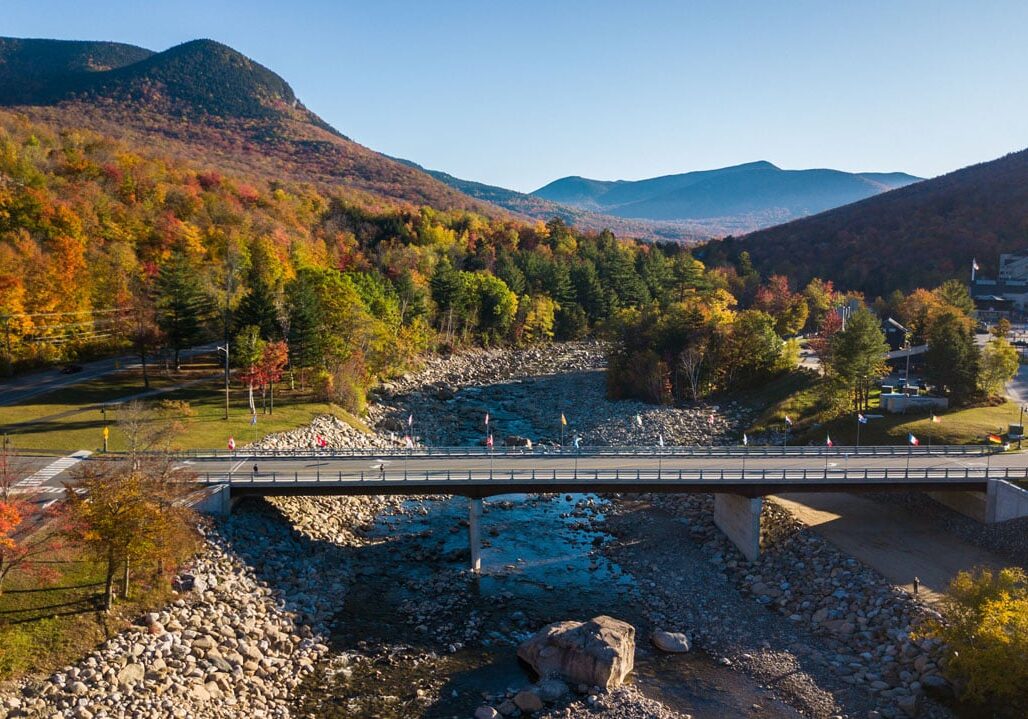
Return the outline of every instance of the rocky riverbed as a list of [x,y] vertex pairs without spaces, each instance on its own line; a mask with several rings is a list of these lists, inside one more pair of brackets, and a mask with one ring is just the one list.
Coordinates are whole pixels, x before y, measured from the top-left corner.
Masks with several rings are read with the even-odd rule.
[[[456,499],[286,498],[244,503],[230,518],[207,529],[206,549],[180,583],[180,598],[73,665],[0,694],[0,716],[135,717],[435,717],[508,716],[630,718],[753,716],[774,718],[947,716],[947,711],[923,698],[927,688],[942,690],[935,647],[910,636],[929,611],[768,504],[764,521],[769,530],[764,557],[750,564],[712,527],[710,497],[640,497],[546,496],[502,498],[486,503],[483,578],[467,573],[466,506]],[[399,444],[411,414],[419,441],[439,445],[482,441],[486,411],[495,435],[559,441],[561,412],[569,419],[565,437],[580,435],[584,444],[702,444],[735,441],[748,410],[735,404],[668,409],[606,399],[597,345],[576,344],[510,352],[476,352],[436,360],[378,392],[366,418],[377,432],[369,436],[334,417],[263,439],[261,447],[310,448],[320,435],[333,447]],[[607,694],[583,685],[547,692],[514,659],[517,644],[547,622],[608,614],[633,623],[640,640],[632,683]],[[697,651],[668,656],[649,646],[655,629],[686,633]]]

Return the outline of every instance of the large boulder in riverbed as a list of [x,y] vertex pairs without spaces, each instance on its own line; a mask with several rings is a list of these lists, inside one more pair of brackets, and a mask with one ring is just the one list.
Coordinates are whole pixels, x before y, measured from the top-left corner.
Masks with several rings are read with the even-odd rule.
[[585,622],[571,621],[556,622],[545,627],[519,646],[517,654],[543,678],[558,676],[573,684],[584,684],[609,690],[620,686],[633,667],[635,648],[635,628],[628,623],[606,616],[599,616]]

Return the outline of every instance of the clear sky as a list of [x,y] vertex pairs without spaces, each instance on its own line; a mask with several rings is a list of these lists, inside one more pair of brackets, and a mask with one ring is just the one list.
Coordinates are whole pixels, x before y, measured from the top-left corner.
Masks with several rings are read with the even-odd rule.
[[1028,2],[976,0],[826,2],[822,0],[709,1],[583,0],[275,0],[223,1],[215,0],[3,0],[0,35],[124,41],[159,51],[192,38],[209,37],[230,45],[285,77],[305,104],[346,135],[374,149],[462,177],[527,191],[567,174],[609,179],[633,179],[764,159],[786,168],[829,167],[846,170],[905,171],[928,177],[1028,147],[1028,97],[1024,73],[1028,65]]

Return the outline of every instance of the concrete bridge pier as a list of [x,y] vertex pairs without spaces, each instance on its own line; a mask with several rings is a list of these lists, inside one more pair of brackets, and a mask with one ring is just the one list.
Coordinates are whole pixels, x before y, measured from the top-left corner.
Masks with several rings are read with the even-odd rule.
[[755,561],[760,555],[761,526],[760,521],[763,500],[761,497],[753,498],[735,494],[714,493],[714,523],[737,547],[748,561]]
[[482,512],[482,499],[469,498],[469,520],[468,524],[470,551],[471,555],[471,570],[476,574],[481,573],[481,531],[480,527]]

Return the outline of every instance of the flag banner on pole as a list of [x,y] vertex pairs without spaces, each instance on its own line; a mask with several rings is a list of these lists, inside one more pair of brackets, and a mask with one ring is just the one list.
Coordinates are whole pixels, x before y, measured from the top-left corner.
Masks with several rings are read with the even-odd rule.
[[488,427],[490,420],[490,416],[488,412],[485,415],[484,420],[484,424]]
[[660,447],[664,447],[664,439],[661,433],[658,437],[658,444]]
[[862,424],[866,424],[868,423],[868,419],[865,415],[858,413],[857,418],[858,423]]
[[413,422],[413,415],[411,412],[408,417],[407,423],[409,427],[412,426]]
[[413,449],[414,447],[413,441],[411,437],[412,436],[406,435],[405,438],[405,445],[407,449]]
[[913,446],[919,445],[919,439],[911,433],[908,433],[908,443]]
[[637,426],[642,427],[643,425],[643,421],[640,413],[635,416],[635,418]]
[[786,425],[791,427],[793,425],[793,421],[791,419],[787,414],[784,419]]
[[236,446],[236,445],[235,441],[233,437],[230,437],[228,441],[228,445],[227,445],[229,450],[235,450]]
[[826,433],[826,443],[825,443],[827,447],[832,447],[834,446],[829,434],[828,436]]
[[564,414],[562,413],[561,412],[560,419],[562,426],[566,426],[568,423],[566,418]]
[[990,443],[998,444],[1002,444],[1002,439],[999,435],[995,434],[990,434],[986,437]]
[[941,423],[941,418],[933,414],[931,417],[931,422],[934,423]]
[[975,271],[981,270],[976,260],[976,258],[972,258],[972,269]]
[[744,433],[742,436],[742,442],[743,446],[748,446],[748,436]]
[[486,442],[486,446],[490,448],[494,446],[493,434],[489,434],[487,437]]

